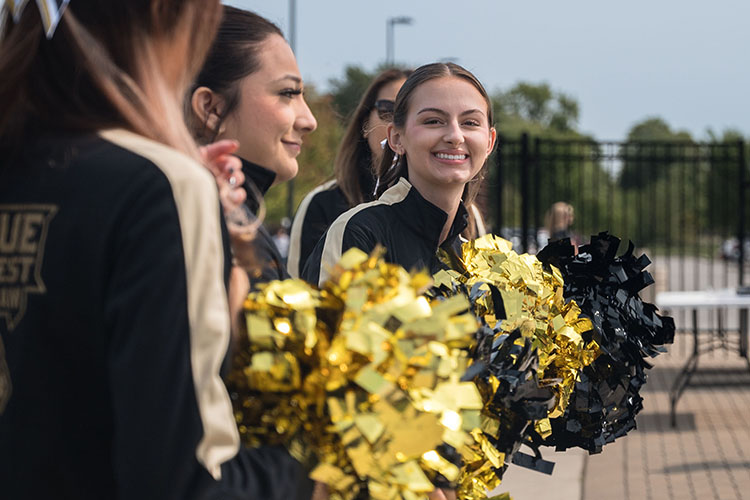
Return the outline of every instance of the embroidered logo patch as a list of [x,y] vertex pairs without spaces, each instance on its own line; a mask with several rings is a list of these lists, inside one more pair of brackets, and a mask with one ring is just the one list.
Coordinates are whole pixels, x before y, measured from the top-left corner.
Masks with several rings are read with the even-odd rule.
[[45,243],[50,222],[57,211],[57,207],[53,205],[30,205],[0,205],[0,320],[4,319],[9,332],[13,331],[25,314],[29,293],[43,294],[47,291],[42,280],[41,272]]
[[[50,221],[58,210],[55,205],[30,205],[0,205],[0,321],[5,320],[8,333],[12,332],[22,319],[26,311],[28,297],[29,293],[44,294],[46,289],[41,276],[41,270],[46,239]],[[2,338],[0,336],[0,415],[4,412],[12,391],[12,386]]]

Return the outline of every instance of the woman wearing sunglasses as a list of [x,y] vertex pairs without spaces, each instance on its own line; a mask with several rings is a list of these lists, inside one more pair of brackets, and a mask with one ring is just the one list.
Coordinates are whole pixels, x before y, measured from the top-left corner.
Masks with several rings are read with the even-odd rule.
[[291,230],[287,269],[292,277],[298,278],[307,259],[318,240],[337,217],[354,206],[374,199],[374,185],[373,168],[381,160],[383,149],[380,143],[386,138],[385,129],[392,116],[395,96],[411,70],[389,69],[379,74],[364,93],[345,132],[334,162],[334,179],[316,188],[305,197],[297,210]]

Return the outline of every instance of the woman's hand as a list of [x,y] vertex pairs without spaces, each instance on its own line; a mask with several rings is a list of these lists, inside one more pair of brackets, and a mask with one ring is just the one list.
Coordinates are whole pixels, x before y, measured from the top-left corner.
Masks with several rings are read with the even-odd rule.
[[329,497],[329,493],[328,488],[326,484],[318,481],[315,481],[314,485],[314,489],[310,500],[327,500]]
[[244,301],[247,297],[250,290],[250,285],[247,273],[244,269],[233,265],[230,276],[228,299],[231,324],[232,345],[235,345],[243,335],[246,335],[245,326],[242,313]]
[[242,186],[245,180],[240,159],[232,154],[239,148],[237,141],[229,140],[222,140],[199,148],[205,165],[213,174],[218,187],[221,201],[224,212],[228,213],[237,208],[245,201],[247,195]]
[[[240,159],[232,155],[238,148],[239,144],[232,140],[223,140],[201,147],[200,151],[204,164],[213,174],[218,187],[221,204],[225,215],[240,208],[241,204],[245,201],[247,194],[242,186],[245,180]],[[244,325],[241,315],[244,300],[249,292],[250,286],[247,273],[244,269],[251,267],[253,260],[253,251],[248,239],[236,234],[229,228],[231,244],[234,257],[234,264],[231,271],[229,287],[229,307],[232,324],[232,335],[235,340],[241,336],[241,332]]]
[[437,489],[428,495],[429,500],[456,500],[457,498],[455,490]]
[[[240,159],[232,154],[238,149],[239,145],[237,141],[231,140],[222,140],[199,148],[205,165],[213,174],[219,190],[219,194],[225,217],[230,217],[234,213],[244,213],[242,205],[247,197],[247,193],[243,187],[245,180]],[[255,234],[255,227],[239,229],[228,223],[228,227],[234,259],[234,264],[248,270],[252,269],[255,263],[255,254],[251,243]]]

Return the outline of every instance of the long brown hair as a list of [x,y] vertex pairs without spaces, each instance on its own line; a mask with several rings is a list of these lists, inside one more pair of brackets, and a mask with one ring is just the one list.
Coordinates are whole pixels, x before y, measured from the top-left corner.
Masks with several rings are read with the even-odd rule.
[[[10,23],[0,46],[0,148],[7,153],[17,153],[23,140],[48,131],[71,131],[88,132],[113,127],[123,127],[144,136],[174,147],[197,157],[195,144],[183,123],[182,97],[208,51],[220,18],[221,6],[218,0],[134,0],[122,1],[76,0],[69,5],[52,39],[45,39],[38,9],[29,4],[17,24]],[[160,49],[180,47],[182,53],[159,54]]]
[[[187,122],[194,136],[201,143],[211,142],[217,138],[222,122],[239,106],[240,96],[240,81],[260,68],[260,45],[271,35],[283,36],[282,31],[272,22],[252,12],[225,5],[219,29],[210,51],[200,72],[194,82],[185,102]],[[191,104],[192,92],[199,87],[207,87],[224,98],[225,105],[214,130],[208,130],[207,119],[201,120],[195,113]]]
[[[474,86],[486,101],[488,122],[489,127],[494,127],[494,116],[492,104],[489,96],[482,84],[472,73],[459,65],[450,62],[446,63],[435,63],[424,65],[416,69],[409,77],[399,91],[396,98],[393,119],[393,126],[402,129],[405,125],[412,95],[422,84],[435,79],[449,77],[457,77],[465,80]],[[408,177],[408,165],[406,156],[401,156],[392,169],[395,153],[386,142],[382,159],[374,172],[379,181],[376,197],[380,196],[384,191],[396,183],[400,177]],[[466,184],[462,198],[464,205],[468,208],[473,205],[487,171],[487,161],[475,177]],[[463,234],[469,237],[476,237],[476,226],[474,218],[470,210],[469,217],[469,226]]]
[[365,130],[369,116],[374,107],[378,94],[383,87],[395,81],[408,78],[413,71],[403,69],[391,68],[382,72],[375,77],[361,98],[350,120],[338,149],[334,162],[334,174],[338,185],[349,203],[350,207],[373,199],[373,193],[364,193],[360,180],[361,171],[366,168],[368,173],[374,166],[371,151],[365,134]]

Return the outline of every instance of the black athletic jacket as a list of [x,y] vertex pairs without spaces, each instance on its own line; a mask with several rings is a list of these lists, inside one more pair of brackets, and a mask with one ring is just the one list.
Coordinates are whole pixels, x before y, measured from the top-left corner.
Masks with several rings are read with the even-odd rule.
[[[306,262],[319,240],[334,221],[342,214],[351,208],[336,180],[332,180],[317,187],[306,196],[300,204],[295,216],[291,231],[289,253],[287,267],[289,274],[293,277],[299,277],[302,273]],[[470,208],[470,216],[474,218],[478,236],[486,234],[484,223],[480,212],[473,204]],[[373,186],[367,184],[365,188],[372,192]]]
[[58,137],[25,146],[26,155],[17,162],[0,159],[0,496],[3,500],[50,499],[295,499],[304,473],[298,463],[281,449],[241,450],[228,392],[218,374],[227,349],[230,332],[225,283],[226,256],[217,190],[211,174],[193,160],[165,146],[123,130],[110,130],[94,135]]
[[351,208],[343,192],[334,179],[319,186],[305,196],[298,208],[291,228],[289,252],[287,270],[292,277],[300,277],[305,264],[319,240],[334,221],[342,214]]
[[[289,278],[284,262],[270,234],[265,226],[261,225],[255,238],[252,242],[255,258],[254,267],[247,270],[251,286],[274,280],[283,280]],[[276,173],[251,162],[241,159],[243,172],[246,178],[246,184],[251,182],[255,185],[263,196],[272,185],[276,177]],[[246,185],[248,194],[247,205],[253,213],[257,213],[258,207],[258,201],[253,198],[251,189]]]
[[423,198],[420,194],[405,178],[401,178],[396,184],[384,192],[378,200],[356,206],[338,217],[323,237],[319,240],[305,266],[302,276],[308,283],[321,284],[329,277],[329,271],[345,251],[355,246],[369,253],[379,244],[386,248],[385,261],[401,265],[408,270],[425,269],[433,273],[445,267],[436,255],[439,248],[453,252],[457,252],[462,240],[459,234],[467,227],[467,212],[464,206],[460,205],[448,236],[440,246],[439,237],[448,216],[444,211]]

